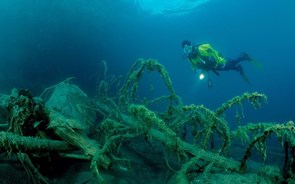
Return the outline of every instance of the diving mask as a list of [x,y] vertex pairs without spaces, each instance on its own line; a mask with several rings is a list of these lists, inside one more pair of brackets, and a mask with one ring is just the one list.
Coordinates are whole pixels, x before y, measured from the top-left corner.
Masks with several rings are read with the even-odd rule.
[[192,51],[192,46],[191,45],[189,46],[190,45],[185,45],[183,49],[183,52],[186,54],[190,54]]

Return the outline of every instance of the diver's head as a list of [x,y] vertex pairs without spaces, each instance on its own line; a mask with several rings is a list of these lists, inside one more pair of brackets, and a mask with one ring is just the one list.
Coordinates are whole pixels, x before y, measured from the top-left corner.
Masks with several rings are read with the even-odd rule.
[[184,53],[189,54],[192,52],[192,45],[190,41],[186,40],[184,40],[181,45],[182,45],[182,46]]

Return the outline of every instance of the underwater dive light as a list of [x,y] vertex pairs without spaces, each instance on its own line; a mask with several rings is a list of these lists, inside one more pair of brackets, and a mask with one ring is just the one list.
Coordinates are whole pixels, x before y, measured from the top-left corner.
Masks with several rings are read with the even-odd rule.
[[202,73],[199,74],[199,79],[202,80],[205,78],[205,75]]
[[200,69],[196,69],[195,72],[199,78],[199,80],[203,80],[205,77],[205,76],[204,72]]

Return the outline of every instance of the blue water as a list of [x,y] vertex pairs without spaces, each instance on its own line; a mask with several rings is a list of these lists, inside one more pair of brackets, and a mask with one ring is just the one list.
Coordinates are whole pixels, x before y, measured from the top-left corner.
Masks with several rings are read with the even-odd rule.
[[[238,0],[211,0],[196,7],[188,13],[174,14],[151,14],[147,11],[141,11],[132,1],[58,0],[1,0],[0,5],[0,90],[5,92],[14,87],[24,87],[32,90],[36,96],[45,88],[71,76],[76,76],[75,82],[91,95],[95,94],[95,85],[102,72],[100,63],[103,59],[108,62],[109,74],[120,75],[126,75],[137,58],[154,58],[164,65],[169,73],[176,92],[182,99],[185,104],[204,104],[207,108],[215,109],[229,99],[246,91],[250,92],[257,91],[268,95],[268,104],[263,104],[262,110],[254,110],[245,104],[245,118],[242,122],[250,122],[269,121],[281,123],[295,119],[295,75],[294,71],[295,65],[294,53],[295,35],[295,0]],[[251,85],[244,82],[237,72],[222,72],[219,77],[211,74],[213,88],[208,89],[206,80],[200,81],[193,72],[190,65],[185,59],[180,45],[183,39],[188,39],[195,43],[209,43],[225,56],[235,58],[242,52],[247,52],[264,66],[260,70],[249,63],[242,63],[245,71],[251,81]],[[141,91],[141,96],[148,96],[150,92],[146,89]],[[157,94],[165,93],[162,86],[158,86]],[[155,88],[160,84],[154,81]]]

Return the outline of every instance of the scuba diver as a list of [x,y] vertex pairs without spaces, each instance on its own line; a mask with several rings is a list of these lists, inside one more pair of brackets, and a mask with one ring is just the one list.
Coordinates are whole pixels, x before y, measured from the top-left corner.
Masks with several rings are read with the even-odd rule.
[[[188,59],[192,65],[193,70],[199,75],[201,81],[204,77],[204,72],[208,72],[208,74],[210,70],[218,76],[220,75],[218,71],[226,71],[233,70],[239,72],[240,74],[247,83],[250,83],[247,77],[244,72],[243,68],[239,63],[242,61],[253,61],[251,57],[247,54],[246,53],[242,53],[238,58],[234,59],[227,59],[225,58],[209,44],[208,43],[204,44],[200,44],[192,45],[190,41],[186,40],[182,41],[182,46],[184,53],[188,55],[187,56]],[[212,83],[209,77],[208,78],[208,88],[212,87]]]

